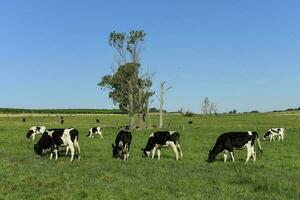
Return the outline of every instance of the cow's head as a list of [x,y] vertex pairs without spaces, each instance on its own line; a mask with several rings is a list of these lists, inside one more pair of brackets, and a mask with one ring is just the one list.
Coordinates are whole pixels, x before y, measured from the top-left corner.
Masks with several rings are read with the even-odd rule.
[[92,134],[90,131],[89,131],[87,135],[86,136],[90,138],[91,138]]
[[141,149],[143,152],[143,157],[150,157],[150,151],[147,151],[146,148],[141,148]]
[[121,140],[118,145],[116,145],[112,144],[113,152],[113,157],[116,158],[122,158],[123,156],[123,143]]
[[34,132],[33,130],[29,130],[27,134],[26,133],[26,137],[28,140],[32,139],[32,134],[33,136]]
[[216,154],[211,150],[209,150],[208,161],[210,163],[214,162],[215,160]]
[[37,157],[41,157],[42,155],[43,150],[44,149],[40,148],[41,147],[37,144],[34,145],[34,150]]
[[268,139],[270,137],[271,133],[271,131],[266,131],[268,132],[264,134],[263,139],[264,140]]

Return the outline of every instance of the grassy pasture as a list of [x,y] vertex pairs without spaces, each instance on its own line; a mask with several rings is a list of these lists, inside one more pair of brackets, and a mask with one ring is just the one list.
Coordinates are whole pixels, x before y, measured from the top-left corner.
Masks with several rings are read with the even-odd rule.
[[[144,147],[151,130],[133,132],[133,142],[129,162],[115,161],[112,157],[111,145],[118,130],[112,127],[127,123],[127,115],[94,115],[64,116],[65,124],[61,126],[59,116],[32,116],[23,123],[21,117],[0,117],[0,199],[300,199],[300,158],[299,154],[300,134],[300,117],[297,113],[288,115],[278,114],[262,114],[222,115],[210,117],[197,116],[188,118],[177,115],[166,115],[166,123],[178,130],[181,134],[181,144],[184,156],[184,160],[176,162],[171,149],[163,149],[160,161],[142,158],[140,148]],[[263,156],[258,156],[257,164],[244,165],[246,155],[245,151],[236,152],[237,163],[222,163],[223,156],[219,155],[217,161],[212,164],[206,162],[208,151],[214,144],[217,136],[224,132],[231,131],[237,131],[258,130],[261,139],[264,131],[272,127],[286,127],[286,137],[284,142],[262,142],[264,152]],[[28,141],[24,138],[28,128],[33,125],[44,125],[49,128],[74,127],[80,131],[81,161],[75,159],[73,163],[69,161],[71,157],[60,156],[58,160],[50,160],[48,155],[38,160],[33,154],[33,144],[37,142],[38,136],[35,142]],[[97,125],[95,119],[100,118],[100,124],[105,127],[104,132],[104,139],[97,138],[91,139],[86,138],[88,128]],[[158,116],[152,115],[153,123],[158,125]],[[191,119],[194,124],[187,124]],[[185,125],[183,131],[181,125]]]

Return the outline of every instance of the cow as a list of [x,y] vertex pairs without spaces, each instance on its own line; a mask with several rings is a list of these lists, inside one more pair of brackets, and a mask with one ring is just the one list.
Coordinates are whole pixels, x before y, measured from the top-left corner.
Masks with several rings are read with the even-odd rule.
[[233,153],[235,149],[240,150],[245,148],[246,146],[247,150],[247,157],[245,163],[246,165],[251,157],[252,157],[254,163],[256,160],[255,143],[255,139],[257,142],[261,153],[262,155],[262,149],[260,143],[259,137],[257,132],[253,131],[249,131],[247,132],[229,132],[221,134],[217,139],[217,140],[212,150],[209,151],[208,162],[213,162],[218,154],[221,152],[225,153],[224,154],[224,163],[226,163],[228,155],[228,151],[230,154],[233,162],[235,162],[234,153]]
[[53,155],[54,152],[55,154],[55,160],[59,159],[58,158],[58,148],[61,146],[65,146],[67,147],[66,156],[68,153],[69,148],[71,152],[71,163],[73,160],[75,151],[77,151],[78,156],[78,160],[80,160],[80,149],[78,141],[78,136],[79,134],[77,129],[71,128],[69,129],[54,129],[46,130],[42,135],[40,139],[37,144],[34,145],[34,150],[37,157],[41,157],[44,150],[50,149],[50,160],[52,159]]
[[121,158],[122,159],[125,161],[128,161],[129,157],[130,146],[131,144],[132,136],[131,132],[123,130],[121,130],[117,135],[115,140],[115,144],[112,144],[113,152],[113,157],[119,159]]
[[90,128],[88,132],[87,137],[92,138],[96,135],[99,135],[102,139],[103,137],[103,133],[102,135],[103,128],[97,127],[92,127],[94,128]]
[[278,141],[281,141],[279,140],[283,141],[285,133],[285,129],[283,128],[272,128],[268,130],[263,137],[263,140],[265,140],[269,139],[269,141],[275,141],[275,137],[278,137]]
[[144,156],[148,157],[149,159],[150,155],[151,151],[152,151],[152,157],[150,158],[154,159],[156,150],[157,150],[158,161],[159,159],[160,161],[161,148],[171,146],[175,154],[175,156],[176,160],[181,159],[183,158],[182,149],[181,151],[180,143],[179,139],[180,139],[179,133],[175,131],[156,131],[158,132],[151,133],[149,137],[147,142],[146,147],[141,149],[143,152]]
[[27,135],[26,133],[26,138],[29,140],[35,140],[35,136],[39,134],[43,134],[46,130],[46,127],[44,126],[34,126],[29,129]]

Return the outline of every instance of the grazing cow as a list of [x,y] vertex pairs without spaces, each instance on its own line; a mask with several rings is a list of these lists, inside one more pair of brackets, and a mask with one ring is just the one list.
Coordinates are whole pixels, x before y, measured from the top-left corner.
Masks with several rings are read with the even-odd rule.
[[142,148],[142,150],[144,154],[146,157],[150,157],[151,150],[152,152],[152,159],[154,159],[155,153],[156,149],[157,150],[158,160],[160,160],[161,148],[163,147],[167,147],[171,146],[176,156],[176,160],[184,158],[183,157],[182,151],[181,149],[179,140],[180,138],[179,133],[174,131],[160,131],[150,134],[148,141],[146,145],[146,148]]
[[35,135],[42,134],[46,131],[46,127],[44,126],[34,126],[29,129],[27,135],[26,133],[26,138],[30,140],[35,140]]
[[71,152],[71,161],[73,161],[75,151],[77,151],[78,155],[78,159],[80,159],[80,149],[78,141],[78,130],[73,128],[69,128],[71,129],[53,129],[47,130],[43,133],[41,138],[40,139],[37,144],[34,145],[34,150],[37,156],[37,157],[41,157],[43,152],[43,150],[50,149],[50,158],[51,160],[53,156],[53,152],[54,152],[56,157],[55,158],[57,161],[58,157],[58,148],[61,146],[66,146],[67,148],[66,156],[68,153],[69,148]]
[[92,138],[95,136],[93,135],[98,135],[102,138],[103,138],[103,134],[102,133],[103,129],[99,127],[92,127],[94,128],[90,128],[88,132],[87,137]]
[[228,153],[229,152],[232,158],[233,163],[235,160],[233,152],[235,148],[236,149],[240,150],[245,148],[246,146],[247,150],[247,158],[245,162],[245,164],[246,164],[252,156],[254,163],[256,160],[255,144],[255,140],[257,140],[258,146],[262,155],[262,150],[257,132],[247,131],[249,132],[232,132],[224,133],[218,137],[216,143],[213,148],[209,153],[208,162],[213,162],[218,154],[221,152],[225,153],[224,154],[224,162],[226,162],[227,161]]
[[132,137],[131,132],[123,130],[121,130],[118,134],[115,140],[115,144],[116,145],[112,144],[113,152],[113,157],[119,159],[121,158],[122,159],[125,161],[128,161],[130,148]]
[[263,140],[265,140],[269,139],[269,141],[275,141],[275,137],[278,137],[278,141],[281,141],[279,140],[283,141],[285,133],[284,134],[285,130],[284,128],[272,128],[270,129],[269,129],[263,137]]

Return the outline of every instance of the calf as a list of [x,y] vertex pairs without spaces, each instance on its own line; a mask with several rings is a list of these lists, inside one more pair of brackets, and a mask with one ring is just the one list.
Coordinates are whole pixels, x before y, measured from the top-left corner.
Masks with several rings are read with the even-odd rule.
[[121,130],[116,137],[115,141],[115,145],[113,144],[112,143],[113,153],[113,157],[119,159],[121,158],[122,159],[125,161],[128,161],[130,148],[132,137],[131,132],[123,130]]
[[174,131],[160,131],[150,134],[148,141],[146,145],[146,148],[142,148],[142,150],[144,154],[146,157],[150,157],[151,150],[152,152],[152,159],[154,159],[155,153],[156,149],[157,150],[158,160],[160,160],[161,148],[171,146],[176,156],[176,160],[184,158],[183,157],[182,151],[181,149],[179,139],[179,133]]
[[90,128],[88,132],[87,137],[92,138],[95,136],[93,135],[98,135],[102,138],[103,138],[103,134],[102,133],[103,129],[99,127],[92,127],[94,128]]
[[35,135],[42,134],[46,131],[46,127],[44,126],[34,126],[29,129],[27,135],[26,133],[26,138],[30,140],[35,140]]
[[269,141],[275,141],[275,137],[278,137],[278,141],[281,141],[279,140],[283,141],[285,133],[284,134],[285,130],[284,128],[272,128],[270,129],[269,129],[263,137],[263,140],[265,140],[269,139]]
[[218,154],[221,152],[225,153],[224,154],[224,162],[228,161],[227,160],[228,152],[230,153],[233,163],[235,160],[233,152],[235,148],[236,149],[240,150],[245,148],[246,146],[247,150],[247,158],[245,162],[245,164],[246,164],[252,156],[254,163],[256,160],[256,154],[254,146],[255,142],[256,139],[262,155],[262,150],[257,132],[247,131],[249,132],[232,132],[224,133],[218,137],[216,143],[213,148],[209,153],[208,162],[213,162]]
[[80,159],[80,149],[78,141],[78,133],[77,129],[71,128],[69,129],[54,129],[46,130],[42,135],[42,136],[38,142],[38,143],[34,145],[34,150],[37,156],[38,157],[42,156],[43,150],[50,149],[50,159],[52,159],[53,155],[54,151],[56,158],[55,158],[57,161],[58,157],[58,148],[61,146],[66,146],[67,150],[66,155],[67,155],[69,148],[71,152],[71,161],[73,161],[75,151],[77,151],[78,155],[78,159]]

